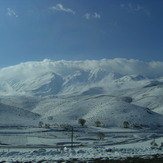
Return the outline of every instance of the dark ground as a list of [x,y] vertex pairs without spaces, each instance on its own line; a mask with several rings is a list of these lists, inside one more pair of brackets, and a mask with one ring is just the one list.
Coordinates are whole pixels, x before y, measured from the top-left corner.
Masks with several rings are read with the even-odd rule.
[[[151,156],[151,158],[147,158],[143,157],[145,158],[135,157],[127,158],[123,160],[109,160],[107,157],[106,159],[104,158],[94,159],[85,161],[73,160],[65,162],[67,163],[163,163],[163,155],[155,155]],[[61,162],[57,161],[59,162],[57,163],[63,163]]]
[[[36,163],[163,163],[163,155],[155,155],[151,156],[151,158],[145,158],[145,155],[144,158],[136,157],[130,157],[123,160],[109,160],[108,158],[104,158],[92,159],[85,161],[81,161],[77,159],[72,159],[68,161],[63,160],[53,161],[53,160],[49,162],[49,161],[44,160],[40,160],[40,161]],[[28,162],[21,162],[17,161],[12,163],[34,163],[30,161]],[[7,163],[4,161],[0,161],[0,163]]]

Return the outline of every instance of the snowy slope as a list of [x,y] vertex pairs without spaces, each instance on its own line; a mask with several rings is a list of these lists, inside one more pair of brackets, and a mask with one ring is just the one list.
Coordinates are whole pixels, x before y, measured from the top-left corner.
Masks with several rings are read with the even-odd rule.
[[34,125],[38,124],[38,120],[40,117],[40,115],[35,113],[33,113],[29,111],[14,107],[7,105],[1,104],[0,102],[0,126],[5,126],[7,125],[14,126],[18,125],[23,126],[30,125]]
[[11,106],[18,108],[23,108],[25,110],[31,111],[36,107],[39,102],[40,102],[41,98],[37,97],[29,96],[4,96],[6,97],[1,97],[0,100],[1,103],[6,105]]
[[138,125],[144,125],[152,127],[163,124],[163,115],[158,114],[146,108],[131,104],[132,99],[129,97],[116,97],[105,95],[96,95],[92,96],[81,96],[74,98],[75,97],[65,98],[50,98],[42,100],[33,111],[42,115],[43,122],[47,120],[49,116],[53,116],[53,120],[48,121],[48,123],[59,124],[72,124],[77,125],[78,123],[78,119],[82,118],[86,119],[87,123],[87,125],[91,125],[95,126],[95,121],[99,121],[101,122],[103,126],[112,126],[123,127],[123,123],[124,121],[128,121],[129,122],[131,126]]
[[[70,61],[53,61],[46,59],[40,62],[28,62],[4,68],[0,70],[0,96],[1,108],[3,112],[1,124],[6,121],[4,117],[11,116],[11,122],[16,121],[20,124],[25,121],[32,120],[40,114],[41,116],[39,120],[47,121],[49,123],[66,123],[77,124],[78,118],[85,118],[88,125],[94,125],[94,121],[100,120],[105,126],[122,126],[124,121],[128,121],[131,125],[136,124],[142,124],[152,126],[162,125],[163,123],[163,98],[162,94],[163,90],[163,62],[150,62],[148,63],[136,60],[119,59],[107,60],[106,59],[100,60]],[[53,116],[53,120],[49,121],[48,117]],[[19,111],[21,114],[19,117]]]

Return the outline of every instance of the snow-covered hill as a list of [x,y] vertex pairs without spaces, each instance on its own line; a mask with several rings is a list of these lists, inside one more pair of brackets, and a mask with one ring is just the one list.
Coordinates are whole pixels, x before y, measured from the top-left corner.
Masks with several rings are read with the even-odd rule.
[[163,124],[163,116],[152,111],[147,108],[138,106],[133,104],[132,103],[132,99],[129,97],[117,97],[105,95],[86,95],[88,96],[84,96],[65,98],[57,98],[51,97],[42,100],[33,111],[42,115],[43,122],[47,120],[49,116],[53,116],[53,119],[48,121],[48,123],[62,124],[77,124],[79,119],[82,118],[86,119],[87,123],[87,125],[91,125],[95,126],[95,121],[99,121],[101,122],[103,126],[112,126],[123,127],[123,123],[124,121],[128,121],[130,125],[131,126],[138,125],[138,126],[142,125],[147,126],[155,126]]
[[[18,112],[17,108],[23,112],[20,116],[27,117],[28,121],[32,117],[37,117],[36,114],[40,115],[40,119],[48,122],[49,123],[70,123],[75,124],[79,118],[86,118],[88,125],[93,125],[95,121],[99,120],[106,126],[122,126],[124,121],[127,121],[131,124],[142,124],[152,126],[163,125],[163,98],[162,92],[163,92],[163,62],[152,62],[148,63],[136,60],[119,59],[107,60],[106,59],[100,60],[70,61],[53,61],[46,59],[40,62],[28,62],[9,67],[3,68],[0,71],[0,98],[1,102],[0,109],[7,111],[11,118],[18,115],[17,112]],[[2,111],[0,116],[4,117],[5,113]],[[48,118],[49,116],[54,118],[49,122]]]
[[18,126],[16,125],[21,126],[32,125],[36,125],[36,123],[40,117],[40,115],[39,114],[33,113],[29,111],[18,108],[15,107],[2,104],[0,104],[0,126],[7,126],[5,125]]

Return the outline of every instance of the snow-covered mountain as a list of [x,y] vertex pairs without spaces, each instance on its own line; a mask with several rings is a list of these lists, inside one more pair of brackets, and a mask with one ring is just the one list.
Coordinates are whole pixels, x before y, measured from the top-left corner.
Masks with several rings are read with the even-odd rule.
[[[142,86],[146,87],[154,85],[162,84],[162,80],[158,78],[163,76],[162,67],[163,69],[163,64],[154,62],[149,63],[145,63],[140,61],[134,60],[119,59],[109,60],[101,60],[72,61],[52,61],[47,59],[41,62],[28,62],[13,66],[1,69],[0,72],[0,94],[4,96],[7,95],[38,95],[42,96],[49,95],[78,95],[84,92],[94,94],[99,93],[105,93],[109,92],[118,88],[122,89],[139,87]],[[155,79],[154,83],[151,79]]]
[[[136,60],[119,59],[107,60],[106,59],[100,60],[70,61],[53,61],[46,59],[40,62],[28,62],[0,69],[0,108],[4,110],[5,106],[11,107],[8,111],[9,115],[16,107],[21,110],[30,112],[32,114],[39,114],[41,120],[46,120],[49,116],[53,116],[53,121],[61,123],[75,123],[80,118],[85,118],[90,125],[94,121],[100,120],[106,126],[112,125],[121,126],[125,120],[133,124],[141,123],[146,125],[157,124],[163,124],[163,100],[162,92],[163,92],[163,62],[149,62],[149,63]],[[13,112],[10,116],[14,115]]]

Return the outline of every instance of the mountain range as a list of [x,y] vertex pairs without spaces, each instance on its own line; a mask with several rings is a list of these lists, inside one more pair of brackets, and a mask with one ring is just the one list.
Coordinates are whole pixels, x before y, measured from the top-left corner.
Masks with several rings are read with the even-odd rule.
[[94,125],[94,121],[100,121],[105,126],[123,126],[123,121],[128,121],[130,125],[157,126],[163,125],[163,70],[163,62],[144,62],[137,60],[130,60],[119,58],[109,60],[105,59],[99,60],[69,61],[54,61],[47,59],[36,62],[27,62],[12,66],[0,69],[0,116],[1,118],[0,125],[29,125],[33,124],[37,125],[39,121],[54,124],[77,124],[78,119],[82,118],[86,119],[88,125]]

